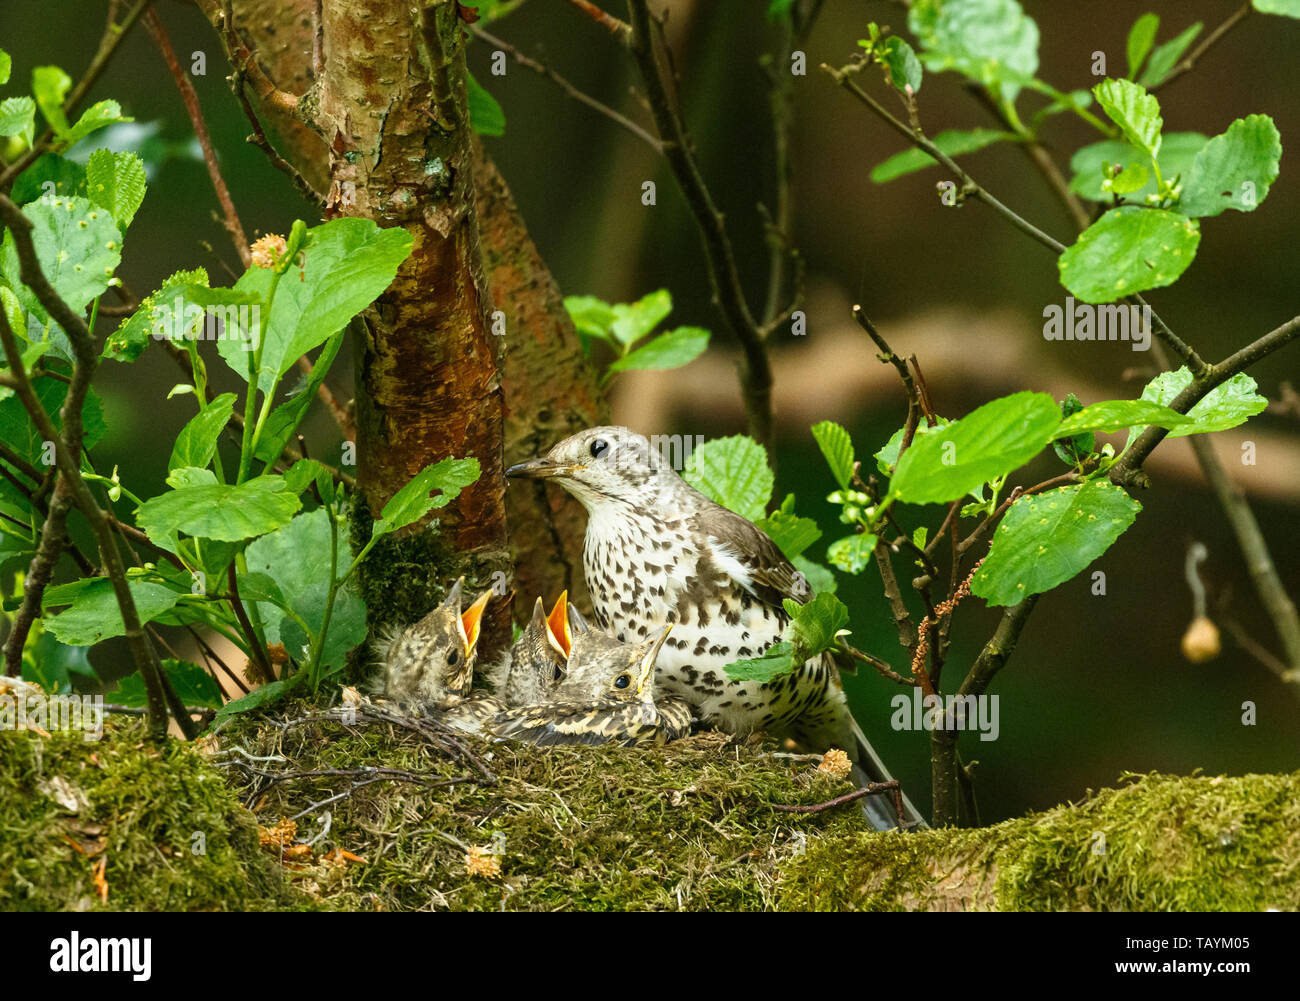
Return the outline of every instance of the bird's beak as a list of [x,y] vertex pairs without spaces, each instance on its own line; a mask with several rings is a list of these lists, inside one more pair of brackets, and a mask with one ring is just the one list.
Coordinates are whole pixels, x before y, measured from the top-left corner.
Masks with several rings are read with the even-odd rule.
[[460,609],[464,579],[463,576],[458,578],[448,591],[440,607],[452,609],[456,614],[460,615]]
[[489,589],[484,591],[460,617],[462,632],[465,641],[467,654],[474,651],[479,638],[481,619],[486,606],[491,597],[493,592]]
[[568,660],[572,645],[572,635],[569,627],[568,618],[567,589],[561,593],[547,618],[548,632],[551,643]]
[[637,691],[640,695],[653,680],[658,655],[672,628],[671,622],[656,639],[641,663],[638,680]]
[[541,457],[513,465],[506,470],[506,475],[510,477],[527,478],[550,478],[568,475],[586,468],[582,466],[558,463],[545,457]]

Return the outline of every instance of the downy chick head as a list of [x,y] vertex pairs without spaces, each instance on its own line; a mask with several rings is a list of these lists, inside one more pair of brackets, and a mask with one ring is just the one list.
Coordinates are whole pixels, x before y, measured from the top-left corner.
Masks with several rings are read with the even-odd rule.
[[624,643],[597,630],[589,630],[574,636],[565,677],[556,687],[553,698],[558,701],[590,702],[605,701],[654,703],[654,675],[658,654],[671,629],[671,624],[657,635],[639,643]]
[[461,606],[463,582],[463,578],[456,581],[442,603],[420,620],[398,632],[381,655],[384,665],[384,694],[393,699],[409,699],[433,703],[467,694],[471,684],[482,615],[492,591],[485,591],[462,613]]
[[530,620],[512,649],[503,695],[508,705],[517,706],[538,703],[547,699],[563,676],[569,650],[568,641],[571,635],[565,615],[566,592],[557,603],[550,616],[545,613],[540,596],[536,601]]

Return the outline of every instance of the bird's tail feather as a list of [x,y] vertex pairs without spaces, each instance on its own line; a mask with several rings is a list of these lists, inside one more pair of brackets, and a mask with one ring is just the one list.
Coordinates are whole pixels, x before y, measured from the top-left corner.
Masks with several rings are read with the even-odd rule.
[[[862,731],[856,720],[849,713],[849,722],[856,747],[853,756],[856,760],[854,778],[861,789],[867,782],[882,783],[894,781],[892,776]],[[866,795],[862,801],[863,810],[875,830],[886,831],[901,827],[894,797],[889,792]],[[926,821],[900,786],[898,790],[903,812],[902,821],[906,827],[928,827]]]

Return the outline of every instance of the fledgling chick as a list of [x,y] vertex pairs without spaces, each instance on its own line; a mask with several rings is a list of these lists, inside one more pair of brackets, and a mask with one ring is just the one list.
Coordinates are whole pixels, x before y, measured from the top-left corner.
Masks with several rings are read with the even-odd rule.
[[462,578],[456,581],[442,603],[417,622],[394,632],[380,648],[378,657],[383,666],[383,694],[391,700],[416,702],[432,705],[446,705],[469,694],[483,611],[493,592],[486,590],[463,613],[460,608],[463,584]]
[[541,745],[617,743],[626,746],[658,745],[685,735],[691,727],[690,707],[681,699],[668,699],[658,706],[655,701],[654,674],[657,656],[671,627],[640,644],[626,644],[593,629],[574,636],[565,674],[546,703],[507,710],[493,721],[492,733]]

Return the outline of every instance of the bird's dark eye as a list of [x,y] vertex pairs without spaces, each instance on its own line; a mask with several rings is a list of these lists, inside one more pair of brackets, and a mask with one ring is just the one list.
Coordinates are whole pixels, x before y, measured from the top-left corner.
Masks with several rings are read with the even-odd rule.
[[608,450],[609,446],[608,442],[603,439],[597,439],[592,442],[589,451],[593,458],[599,458]]
[[561,680],[563,676],[563,672],[560,667],[556,666],[553,673],[553,680],[557,681]]
[[630,685],[632,680],[630,674],[624,674],[617,678],[614,683],[614,687],[618,689],[625,689]]
[[447,661],[449,666],[454,666],[458,663],[459,655],[457,651],[453,650],[448,655]]

